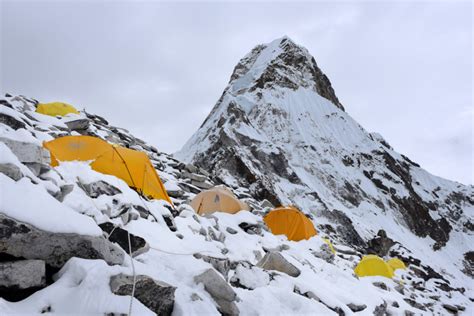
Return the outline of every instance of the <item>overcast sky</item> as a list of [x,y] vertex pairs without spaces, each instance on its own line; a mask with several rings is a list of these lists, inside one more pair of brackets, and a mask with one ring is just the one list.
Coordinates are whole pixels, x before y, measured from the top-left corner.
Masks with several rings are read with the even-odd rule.
[[167,153],[177,151],[200,125],[223,91],[238,60],[259,43],[266,43],[286,34],[313,54],[321,69],[328,75],[340,100],[351,115],[368,130],[380,132],[396,150],[408,156],[434,174],[465,183],[473,183],[473,96],[472,5],[470,1],[404,2],[356,1],[349,2],[273,3],[160,2],[62,1],[1,1],[0,91],[34,97],[43,102],[61,100],[104,116],[114,125],[124,127]]

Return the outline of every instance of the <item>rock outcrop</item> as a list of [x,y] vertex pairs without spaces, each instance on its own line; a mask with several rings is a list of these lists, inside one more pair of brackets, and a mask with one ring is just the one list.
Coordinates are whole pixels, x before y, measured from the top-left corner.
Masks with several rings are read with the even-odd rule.
[[124,259],[124,252],[103,237],[63,233],[56,233],[44,231],[36,228],[26,223],[21,222],[0,213],[0,253],[7,254],[18,258],[33,259],[39,259],[44,261],[50,266],[57,268],[62,267],[66,261],[73,257],[92,259],[104,259],[109,265],[122,264]]

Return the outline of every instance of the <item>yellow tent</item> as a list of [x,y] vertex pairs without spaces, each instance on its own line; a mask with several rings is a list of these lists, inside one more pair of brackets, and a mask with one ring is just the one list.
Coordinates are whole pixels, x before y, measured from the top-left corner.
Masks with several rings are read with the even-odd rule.
[[388,260],[387,263],[394,271],[398,269],[406,269],[406,267],[403,261],[397,258],[392,258]]
[[218,211],[227,213],[234,214],[242,210],[250,210],[247,204],[237,199],[233,193],[229,189],[224,186],[217,186],[213,188],[202,192],[196,195],[190,204],[197,213],[201,215],[211,213]]
[[97,137],[85,136],[65,136],[42,144],[51,152],[51,162],[52,166],[57,166],[60,161],[92,161],[91,164],[92,169],[105,174],[113,175],[125,181],[128,185],[147,197],[164,200],[172,204],[170,199],[157,173],[146,154],[142,152],[111,144]]
[[313,224],[302,212],[295,208],[290,206],[291,207],[280,207],[271,211],[265,216],[264,221],[274,235],[283,234],[287,236],[288,240],[299,241],[303,239],[308,239],[317,234],[316,230]]
[[383,259],[375,255],[365,255],[361,260],[355,268],[354,271],[358,277],[371,276],[383,276],[388,278],[392,278],[394,274],[392,267],[386,263]]
[[333,254],[336,254],[336,251],[334,247],[329,238],[322,238],[323,241],[328,245],[330,249]]
[[59,102],[53,102],[51,103],[39,104],[36,109],[36,112],[47,115],[54,116],[64,116],[70,113],[79,114],[79,112],[71,105],[65,103]]

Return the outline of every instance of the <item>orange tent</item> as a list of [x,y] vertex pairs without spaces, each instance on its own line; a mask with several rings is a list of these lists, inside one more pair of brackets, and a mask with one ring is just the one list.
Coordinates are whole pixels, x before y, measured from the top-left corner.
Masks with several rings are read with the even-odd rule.
[[146,154],[142,152],[111,144],[99,138],[90,136],[66,136],[44,143],[43,146],[49,150],[51,154],[51,165],[56,166],[62,161],[91,161],[91,167],[96,171],[115,176],[125,181],[128,185],[147,197],[164,200],[172,204],[170,199],[157,173]]
[[264,221],[274,235],[278,235],[283,234],[287,236],[288,240],[297,241],[308,239],[317,234],[317,232],[311,220],[295,207],[290,206],[288,207],[280,207],[271,211],[265,216]]
[[229,189],[224,186],[216,186],[216,187],[202,192],[196,195],[190,204],[196,212],[201,215],[211,213],[218,211],[227,213],[234,214],[242,210],[250,210],[247,204],[237,199],[237,198]]

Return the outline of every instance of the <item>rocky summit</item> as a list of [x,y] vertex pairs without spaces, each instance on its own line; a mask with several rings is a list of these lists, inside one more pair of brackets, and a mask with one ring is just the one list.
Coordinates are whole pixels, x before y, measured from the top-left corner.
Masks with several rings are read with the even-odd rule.
[[[0,102],[0,315],[51,313],[65,314],[200,315],[395,315],[470,314],[473,310],[474,188],[434,176],[394,149],[379,134],[367,132],[349,116],[350,104],[342,105],[328,79],[309,52],[286,36],[267,44],[259,45],[239,61],[224,92],[202,125],[181,150],[173,155],[162,152],[133,135],[125,128],[112,125],[107,119],[84,110],[64,115],[45,115],[37,112],[39,101],[29,97],[6,95]],[[62,161],[52,167],[53,158],[43,143],[65,136],[95,136],[115,145],[145,153],[163,183],[172,203],[147,197],[122,179],[92,169],[90,161]],[[316,228],[317,235],[302,241],[288,240],[286,235],[273,235],[263,218],[270,210],[279,205],[294,205],[307,215]],[[222,184],[251,210],[232,214],[217,212],[201,216],[190,206],[190,200],[203,191]],[[399,258],[406,269],[395,270],[393,278],[378,276],[358,277],[353,270],[362,257],[373,253],[385,259]]]

